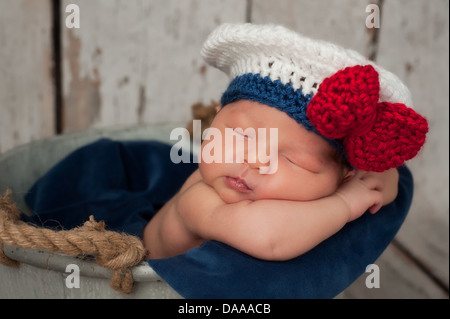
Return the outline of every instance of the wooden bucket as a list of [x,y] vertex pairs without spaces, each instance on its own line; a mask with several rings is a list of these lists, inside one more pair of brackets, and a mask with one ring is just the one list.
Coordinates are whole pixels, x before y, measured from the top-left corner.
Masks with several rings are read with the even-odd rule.
[[[44,251],[27,249],[5,245],[4,252],[7,257],[20,262],[20,266],[16,268],[0,265],[0,298],[183,298],[175,291],[145,262],[133,267],[132,272],[134,280],[133,290],[129,295],[110,289],[110,281],[113,271],[100,266],[94,261]],[[67,134],[31,143],[12,150],[0,156],[0,193],[3,194],[8,188],[12,190],[12,197],[20,211],[30,214],[29,209],[25,203],[23,197],[35,181],[43,175],[60,160],[76,149],[101,138],[110,138],[116,140],[155,140],[172,144],[177,141],[170,141],[170,133],[178,124],[160,124],[154,125],[112,128]]]

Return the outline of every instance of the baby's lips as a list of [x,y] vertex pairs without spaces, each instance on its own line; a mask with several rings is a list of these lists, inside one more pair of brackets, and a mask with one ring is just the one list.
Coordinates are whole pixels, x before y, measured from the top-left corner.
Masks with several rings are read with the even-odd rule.
[[249,188],[245,181],[239,178],[236,178],[228,176],[226,178],[226,184],[230,187],[240,192],[246,193],[251,191],[251,190],[250,186]]

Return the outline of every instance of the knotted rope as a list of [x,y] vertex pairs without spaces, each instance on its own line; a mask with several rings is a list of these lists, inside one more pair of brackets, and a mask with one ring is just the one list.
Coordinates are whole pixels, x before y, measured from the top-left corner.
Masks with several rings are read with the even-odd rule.
[[19,266],[18,262],[7,257],[3,252],[3,244],[30,249],[38,249],[73,256],[89,255],[94,256],[97,263],[104,268],[115,270],[110,282],[112,289],[127,293],[131,293],[133,285],[133,280],[131,268],[145,259],[146,252],[141,241],[138,237],[105,230],[104,221],[96,222],[93,216],[80,227],[69,230],[56,231],[51,229],[41,228],[28,224],[20,220],[20,213],[15,204],[10,198],[11,191],[7,190],[4,196],[0,196],[0,263],[9,266]]

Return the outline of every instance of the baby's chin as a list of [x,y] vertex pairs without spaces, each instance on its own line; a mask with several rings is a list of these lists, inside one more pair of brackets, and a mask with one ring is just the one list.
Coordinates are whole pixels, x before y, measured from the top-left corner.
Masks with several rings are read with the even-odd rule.
[[232,193],[234,192],[232,191],[229,190],[220,192],[219,191],[219,195],[222,200],[227,204],[232,204],[240,202],[246,200],[251,200],[253,201],[255,199],[251,199],[250,196],[244,196],[241,194]]
[[246,201],[250,200],[251,201],[258,200],[258,198],[255,198],[255,194],[251,193],[252,192],[246,193],[242,193],[240,192],[227,187],[219,187],[217,188],[213,187],[216,191],[219,197],[227,204],[234,204],[242,201]]

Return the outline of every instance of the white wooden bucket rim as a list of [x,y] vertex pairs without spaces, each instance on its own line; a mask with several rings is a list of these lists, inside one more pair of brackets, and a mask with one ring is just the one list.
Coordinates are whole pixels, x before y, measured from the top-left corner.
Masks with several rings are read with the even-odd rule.
[[[4,245],[4,254],[8,257],[21,263],[25,263],[29,265],[43,269],[65,273],[68,265],[74,264],[79,267],[80,273],[81,276],[110,279],[113,274],[112,270],[99,266],[95,261],[83,259],[55,253],[43,250],[26,249],[26,248]],[[131,268],[134,281],[137,282],[149,282],[164,281],[148,264],[148,263],[144,261],[137,265]]]
[[[24,192],[28,190],[32,182],[42,175],[60,159],[76,148],[101,138],[110,138],[114,140],[155,140],[172,144],[176,141],[170,141],[170,133],[173,128],[184,127],[186,123],[161,123],[154,124],[118,126],[65,134],[36,141],[17,147],[5,153],[0,155],[0,192],[4,192],[6,188],[12,188],[12,196],[20,210],[27,214],[31,213],[23,199]],[[100,266],[94,260],[87,260],[41,250],[36,250],[4,245],[4,254],[10,258],[19,262],[43,269],[65,273],[67,265],[75,264],[79,267],[81,276],[110,279],[114,271]],[[131,268],[134,282],[165,282],[145,261]],[[12,177],[19,176],[21,172],[27,175],[28,180],[11,180]],[[23,165],[17,165],[17,159],[23,160]],[[46,158],[47,154],[53,154],[51,158]],[[30,150],[34,151],[30,155]]]

